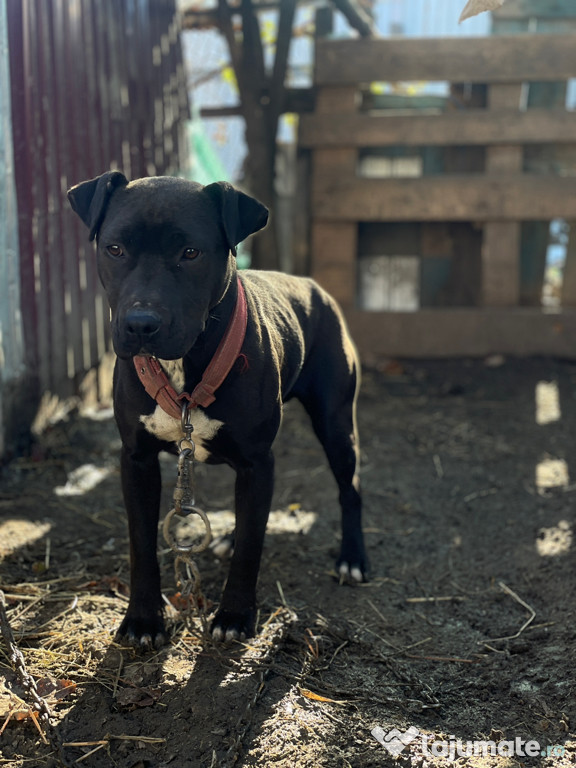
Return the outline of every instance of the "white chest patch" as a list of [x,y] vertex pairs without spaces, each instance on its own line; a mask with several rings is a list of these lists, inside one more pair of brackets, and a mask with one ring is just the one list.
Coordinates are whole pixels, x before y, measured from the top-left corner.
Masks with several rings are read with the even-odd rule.
[[[204,444],[215,436],[224,422],[209,418],[204,411],[198,408],[190,409],[190,420],[193,426],[192,438],[196,446],[195,459],[201,462],[206,461],[210,455]],[[170,442],[177,442],[184,437],[180,420],[172,417],[157,404],[154,412],[150,415],[140,417],[141,422],[149,432],[159,439]],[[183,369],[182,360],[175,360],[165,361],[160,361],[174,388],[178,392],[183,390],[185,381]]]

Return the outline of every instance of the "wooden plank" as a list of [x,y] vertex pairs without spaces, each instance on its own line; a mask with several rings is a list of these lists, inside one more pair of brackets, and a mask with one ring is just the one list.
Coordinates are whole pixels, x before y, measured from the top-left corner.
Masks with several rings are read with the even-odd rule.
[[523,87],[521,83],[493,83],[488,87],[487,100],[489,110],[508,109],[516,110],[520,109],[521,100]]
[[449,309],[422,309],[417,312],[363,312],[357,309],[345,311],[351,334],[364,361],[369,362],[380,357],[428,357],[441,358],[463,356],[483,356],[496,353],[518,356],[547,355],[576,359],[576,312],[568,310],[557,313],[545,313],[538,309],[528,308],[502,309],[453,308]]
[[317,91],[315,111],[319,114],[330,114],[346,112],[356,112],[360,103],[360,95],[357,88],[348,86],[341,87],[337,86],[321,88]]
[[522,170],[523,154],[523,147],[515,145],[505,146],[498,145],[487,148],[486,154],[486,173],[520,173]]
[[537,220],[559,218],[576,219],[576,177],[558,177],[511,174],[507,175],[481,176],[427,177],[412,179],[362,179],[338,175],[325,175],[315,180],[312,192],[313,216],[336,221],[446,221]]
[[520,225],[516,222],[487,222],[484,227],[482,255],[482,305],[488,307],[517,306],[519,302],[519,255]]
[[[519,305],[520,285],[519,251],[520,247],[520,222],[489,221],[485,224],[483,232],[481,281],[481,301],[484,306],[515,306]],[[519,145],[496,145],[486,148],[486,173],[490,175],[495,174],[522,173],[523,147]],[[517,83],[493,83],[488,88],[487,101],[489,111],[508,108],[519,109],[522,85]]]
[[417,81],[506,82],[530,80],[540,81],[568,79],[576,74],[576,36],[559,35],[533,35],[463,38],[391,39],[319,41],[316,47],[316,66],[315,81],[317,85],[340,85],[379,81]]
[[356,284],[357,224],[347,222],[328,222],[315,220],[312,225],[312,234],[311,239],[312,247],[311,260],[312,264],[311,275],[333,295],[343,308],[353,307],[356,300]]
[[311,153],[307,151],[301,151],[297,153],[296,166],[296,188],[298,192],[294,194],[293,203],[294,208],[293,221],[294,229],[292,259],[292,272],[297,275],[310,275],[310,190],[311,168]]
[[[576,30],[576,3],[572,0],[508,0],[493,14],[492,34],[524,34],[530,29],[540,34],[547,33],[565,34]],[[524,306],[541,306],[549,236],[549,222],[522,222],[520,252],[520,303]],[[526,109],[541,108],[556,109],[565,105],[567,82],[530,82],[527,87]],[[555,164],[559,167],[561,162],[558,154],[561,148],[544,144],[537,146],[529,146],[524,154],[524,170],[530,172],[530,165],[539,161],[544,164],[548,159],[551,167]]]
[[467,145],[554,143],[574,143],[576,139],[576,113],[560,109],[535,110],[523,112],[508,110],[476,110],[440,114],[436,112],[407,114],[372,114],[304,115],[300,116],[299,133],[300,145],[305,148],[348,146],[377,147],[400,145]]
[[312,166],[314,179],[320,179],[327,175],[336,175],[355,176],[358,159],[358,151],[354,148],[334,148],[330,149],[318,149],[314,152]]

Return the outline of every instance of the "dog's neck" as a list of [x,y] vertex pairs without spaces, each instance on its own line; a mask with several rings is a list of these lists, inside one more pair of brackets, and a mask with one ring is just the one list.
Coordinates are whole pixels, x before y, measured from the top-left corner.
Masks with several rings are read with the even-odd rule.
[[186,382],[186,387],[197,382],[212,359],[225,333],[235,308],[238,295],[238,281],[236,269],[231,269],[226,288],[220,300],[210,309],[206,326],[193,345],[183,358],[183,363]]

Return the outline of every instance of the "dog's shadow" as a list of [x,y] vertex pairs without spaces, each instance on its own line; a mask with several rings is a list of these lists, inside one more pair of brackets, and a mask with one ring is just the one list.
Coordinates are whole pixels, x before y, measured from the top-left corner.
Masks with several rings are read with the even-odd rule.
[[[109,762],[119,768],[173,764],[179,766],[232,766],[258,735],[252,715],[265,686],[265,681],[295,624],[296,616],[284,608],[278,608],[267,617],[256,638],[244,644],[236,643],[226,648],[177,630],[172,636],[170,644],[156,653],[138,654],[132,649],[112,644],[92,678],[94,684],[87,686],[71,710],[56,728],[62,760],[71,765],[80,758],[85,766],[100,766]],[[272,711],[281,695],[290,689],[290,681],[281,686],[266,687],[266,711]]]
[[[86,439],[86,445],[58,460],[57,472],[47,460],[45,482],[36,482],[30,497],[19,495],[22,522],[39,528],[37,541],[14,550],[4,563],[5,572],[11,571],[10,583],[26,584],[29,568],[42,564],[48,539],[52,539],[52,555],[46,576],[64,584],[46,588],[57,601],[39,602],[39,613],[29,614],[25,624],[47,626],[56,620],[59,627],[49,647],[68,662],[48,663],[45,674],[55,678],[73,677],[81,694],[54,726],[50,746],[41,746],[31,725],[24,742],[36,753],[37,765],[61,765],[106,766],[231,766],[257,742],[261,729],[298,680],[309,648],[293,613],[284,602],[299,605],[291,590],[295,570],[310,559],[305,533],[315,526],[316,516],[293,501],[306,493],[299,488],[300,480],[289,472],[279,481],[271,520],[261,576],[259,620],[255,639],[225,647],[201,636],[197,620],[194,632],[184,630],[181,618],[168,611],[170,643],[158,651],[141,654],[112,642],[111,633],[122,617],[126,598],[119,591],[128,578],[128,548],[126,527],[118,486],[118,473],[111,455],[117,448],[114,426],[73,420],[54,437],[58,450]],[[198,504],[208,507],[215,536],[232,532],[233,475],[230,468],[197,466]],[[65,487],[73,470],[85,460],[111,468],[95,488],[78,496],[58,496],[54,489]],[[197,558],[210,611],[217,605],[228,567],[207,551]],[[176,592],[173,556],[159,534],[163,590],[169,596]],[[163,484],[163,512],[169,509],[176,471],[175,457],[166,455],[162,460]],[[296,421],[279,452],[293,450],[295,438],[300,450],[309,450],[315,439],[310,430],[304,438]],[[74,593],[83,597],[81,616],[66,612]],[[93,431],[100,441],[95,452],[86,434]],[[22,728],[18,722],[8,730],[17,740]],[[94,651],[89,648],[91,631],[95,634]],[[318,446],[318,461],[325,462]]]

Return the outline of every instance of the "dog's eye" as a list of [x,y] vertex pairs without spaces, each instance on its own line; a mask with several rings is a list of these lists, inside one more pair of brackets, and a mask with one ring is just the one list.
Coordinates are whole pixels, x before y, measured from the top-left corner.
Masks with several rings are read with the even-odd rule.
[[196,258],[200,255],[201,251],[197,249],[193,248],[185,248],[182,254],[182,258],[186,260],[192,260]]
[[123,254],[123,249],[118,245],[114,244],[106,247],[106,250],[109,255],[114,258],[120,258]]

